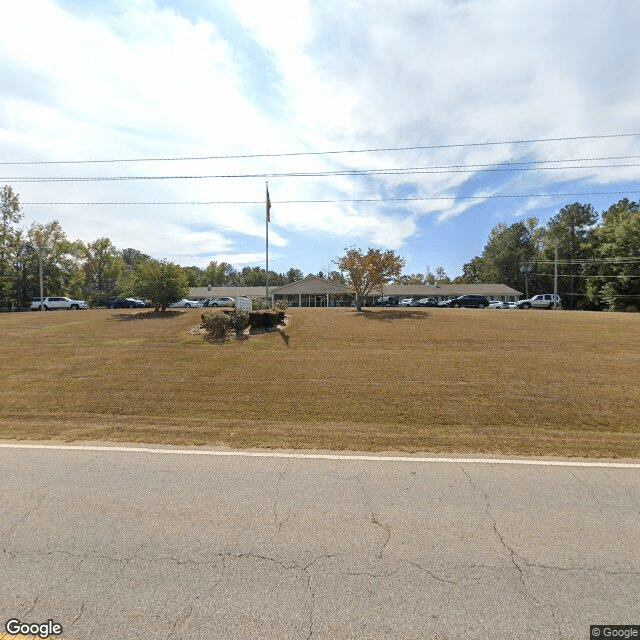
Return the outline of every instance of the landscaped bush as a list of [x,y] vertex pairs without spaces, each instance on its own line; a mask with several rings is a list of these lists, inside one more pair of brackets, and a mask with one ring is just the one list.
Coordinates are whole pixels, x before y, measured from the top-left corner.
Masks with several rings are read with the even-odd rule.
[[240,336],[244,330],[248,327],[250,323],[249,312],[237,309],[234,309],[233,313],[230,317],[237,336]]
[[209,338],[218,339],[224,339],[229,331],[233,328],[233,322],[230,314],[223,312],[206,312],[201,314],[201,325],[207,332]]
[[252,310],[262,310],[267,308],[266,301],[262,298],[253,298],[251,302],[252,302]]
[[237,337],[241,336],[242,332],[249,326],[250,322],[249,313],[245,311],[234,309],[222,309],[212,312],[206,312],[201,315],[201,325],[207,332],[209,338],[216,339],[224,339],[234,330]]

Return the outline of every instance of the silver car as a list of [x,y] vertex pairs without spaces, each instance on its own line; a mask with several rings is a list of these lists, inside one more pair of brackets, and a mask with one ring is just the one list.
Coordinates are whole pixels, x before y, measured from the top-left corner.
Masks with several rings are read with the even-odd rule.
[[235,307],[235,299],[230,297],[226,297],[218,297],[210,300],[208,306],[211,307]]
[[167,306],[173,308],[195,308],[200,306],[199,301],[184,299],[184,298]]

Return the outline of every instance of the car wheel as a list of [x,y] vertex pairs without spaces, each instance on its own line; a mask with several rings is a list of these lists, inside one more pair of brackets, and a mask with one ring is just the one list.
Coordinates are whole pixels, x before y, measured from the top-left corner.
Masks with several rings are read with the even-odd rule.
[[189,304],[185,304],[185,308],[189,308],[192,306]]
[[79,310],[79,306],[75,304],[70,306],[71,310]]
[[218,304],[217,303],[213,303],[209,306],[218,307]]
[[44,311],[48,311],[48,309],[49,309],[47,305],[44,305],[43,308]]
[[522,308],[525,309],[531,309],[531,304],[529,303],[522,305]]
[[554,304],[552,303],[550,303],[548,308],[549,310],[553,310],[554,308]]
[[456,303],[452,305],[454,308],[460,308],[460,304],[458,303]]

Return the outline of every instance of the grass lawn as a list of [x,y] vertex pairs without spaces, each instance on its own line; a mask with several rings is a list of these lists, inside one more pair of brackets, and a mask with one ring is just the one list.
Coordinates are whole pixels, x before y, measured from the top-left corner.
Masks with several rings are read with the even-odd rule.
[[290,309],[285,331],[216,345],[188,332],[198,324],[202,309],[172,310],[158,317],[147,311],[119,310],[65,311],[0,315],[0,439],[90,440],[315,449],[640,458],[640,314],[461,309],[372,309],[358,315],[353,309]]

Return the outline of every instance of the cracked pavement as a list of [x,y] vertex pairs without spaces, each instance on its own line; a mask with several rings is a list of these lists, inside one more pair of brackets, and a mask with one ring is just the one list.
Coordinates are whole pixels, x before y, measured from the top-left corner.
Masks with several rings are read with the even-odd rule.
[[172,640],[208,638],[349,639],[403,638],[585,639],[591,624],[637,623],[640,619],[640,475],[637,470],[373,461],[181,456],[138,453],[0,449],[0,543],[0,615],[31,621],[55,620],[65,627],[63,638],[75,640],[131,640],[145,637]]

